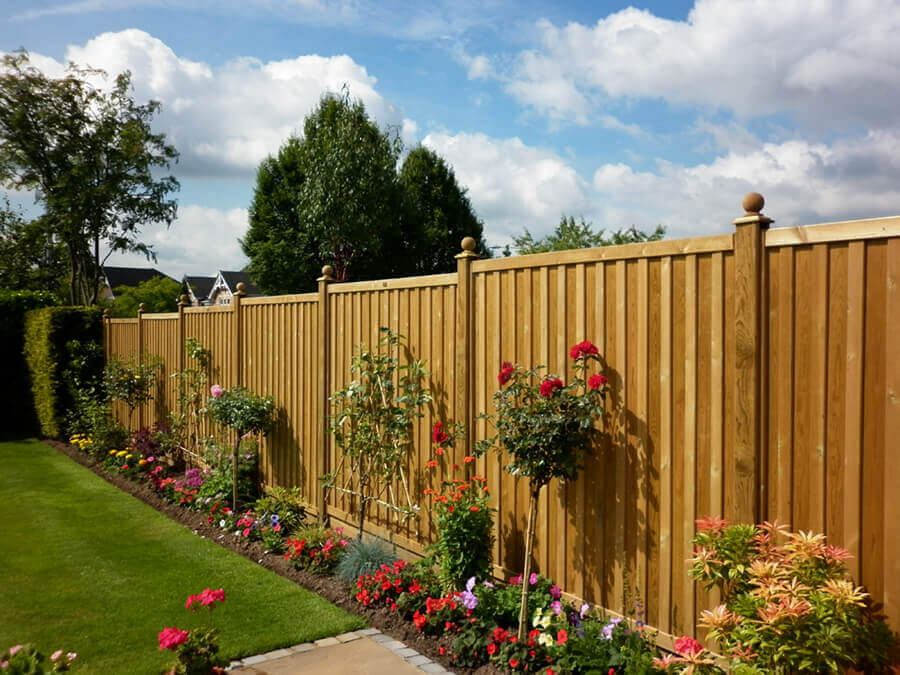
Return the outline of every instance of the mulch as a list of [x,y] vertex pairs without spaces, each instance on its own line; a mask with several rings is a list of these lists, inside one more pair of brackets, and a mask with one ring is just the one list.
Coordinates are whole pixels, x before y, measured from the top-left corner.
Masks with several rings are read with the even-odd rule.
[[360,616],[369,624],[457,673],[468,675],[496,675],[503,672],[490,665],[483,666],[477,669],[460,668],[445,656],[439,654],[440,647],[450,648],[451,638],[429,636],[419,633],[413,624],[385,608],[368,609],[356,602],[351,587],[332,576],[317,575],[307,571],[295,569],[282,555],[267,553],[261,543],[234,536],[207,522],[207,516],[164,500],[149,487],[132,481],[122,476],[108,473],[90,457],[69,444],[52,440],[43,440],[45,444],[59,451],[118,488],[145,503],[193,532],[282,576],[317,594],[350,613]]

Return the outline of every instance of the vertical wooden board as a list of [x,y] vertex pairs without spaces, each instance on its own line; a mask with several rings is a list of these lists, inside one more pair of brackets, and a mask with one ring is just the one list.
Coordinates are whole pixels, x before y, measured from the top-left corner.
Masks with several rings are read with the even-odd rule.
[[[585,480],[586,504],[587,511],[585,540],[587,564],[585,569],[586,581],[585,600],[594,603],[601,602],[603,590],[604,556],[604,525],[606,514],[603,504],[604,486],[604,464],[606,456],[610,451],[605,432],[605,426],[602,419],[598,425],[601,435],[591,457],[586,464]],[[601,356],[601,373],[608,370],[607,350],[604,328],[606,318],[605,311],[605,273],[603,263],[596,263],[588,269],[588,329]]]
[[645,620],[649,625],[658,626],[658,618],[660,587],[659,570],[660,563],[659,556],[660,474],[659,470],[660,406],[659,384],[660,372],[660,258],[648,260],[647,341],[647,372],[645,384],[647,391],[647,409],[646,472],[647,480],[646,503],[646,540],[647,554],[646,567]]
[[613,608],[618,611],[625,611],[625,588],[627,569],[627,563],[625,546],[626,504],[629,487],[626,483],[628,456],[627,413],[630,400],[630,393],[627,389],[627,296],[627,277],[626,261],[620,260],[615,263],[615,322],[616,374],[614,391],[616,405],[614,410],[616,453],[614,493],[615,497],[614,556],[615,563]]
[[843,538],[842,545],[854,556],[847,562],[848,570],[855,580],[860,580],[861,484],[863,403],[865,398],[864,386],[865,304],[866,268],[865,260],[866,246],[865,241],[853,241],[848,246],[846,278],[846,354],[844,359],[846,392],[844,418],[844,461],[842,469],[843,483]]
[[[885,310],[887,303],[887,287],[886,242],[875,240],[866,244],[866,267],[865,346],[862,463],[861,483],[865,490],[862,502],[862,517],[860,551],[861,583],[866,586],[875,602],[883,602],[885,583],[884,575],[885,533],[885,458],[887,421],[886,416],[886,381],[888,342],[886,331]],[[891,337],[892,350],[896,353],[896,335]],[[896,452],[896,437],[891,444]]]
[[636,261],[625,261],[625,367],[624,372],[625,390],[628,394],[628,404],[624,411],[624,423],[625,445],[623,452],[625,474],[624,479],[624,488],[620,494],[624,502],[624,549],[625,573],[628,591],[624,607],[625,611],[631,611],[640,585],[637,556],[639,528],[638,519],[640,495],[640,438],[639,427],[643,423],[638,410],[640,403],[639,381],[640,375],[637,371],[640,359],[637,333],[639,321],[638,316],[641,310],[638,304],[640,300],[638,289],[638,266]]
[[[683,473],[684,487],[681,497],[685,502],[682,514],[682,549],[685,554],[684,561],[688,558],[692,550],[691,540],[694,533],[694,521],[697,515],[696,505],[697,447],[697,400],[698,326],[697,306],[698,302],[697,257],[691,255],[686,257],[684,291],[685,300],[684,391],[683,426],[684,442]],[[683,611],[683,633],[694,634],[694,624],[696,616],[694,583],[686,581],[680,606]],[[686,573],[686,563],[682,562],[681,566],[675,568],[675,572]]]
[[671,375],[672,407],[672,481],[673,487],[671,520],[671,567],[670,571],[672,603],[670,628],[672,633],[685,634],[693,621],[692,613],[683,604],[688,591],[688,581],[683,573],[684,561],[690,556],[684,545],[685,539],[684,523],[693,516],[693,508],[688,508],[686,494],[692,487],[687,481],[685,426],[686,402],[686,335],[688,331],[686,324],[686,257],[680,256],[672,259],[672,370]]
[[796,290],[798,307],[804,307],[804,312],[798,312],[795,348],[797,386],[804,387],[795,394],[796,417],[794,450],[795,462],[795,528],[820,532],[824,529],[823,517],[824,511],[824,404],[825,348],[824,321],[826,311],[823,307],[827,290],[827,270],[823,269],[822,257],[823,245],[812,247],[799,247],[796,253]]
[[[568,582],[569,591],[581,598],[585,597],[586,583],[586,545],[585,518],[586,478],[583,470],[577,481],[568,486],[567,505],[570,514],[569,521],[569,531],[570,535],[567,539],[568,548],[572,557],[568,566],[571,573]],[[574,315],[567,323],[572,325],[575,331],[572,343],[588,339],[587,330],[587,286],[585,264],[574,265],[574,282],[570,291],[574,296]]]
[[779,321],[776,351],[779,355],[780,370],[773,386],[778,410],[778,436],[775,461],[778,468],[778,477],[773,484],[778,496],[775,506],[775,512],[769,517],[793,525],[795,521],[794,504],[794,420],[795,416],[794,395],[794,375],[796,367],[794,345],[796,311],[795,286],[795,264],[794,247],[782,247],[779,257],[778,287],[775,291],[778,297]]
[[617,276],[615,262],[604,266],[605,283],[605,337],[607,368],[610,390],[608,397],[608,406],[604,421],[604,427],[608,442],[608,449],[603,459],[602,483],[603,533],[603,557],[604,561],[602,602],[605,607],[614,608],[621,600],[621,582],[617,590],[616,581],[616,573],[620,558],[616,546],[616,468],[619,462],[620,444],[617,434],[619,369],[616,325],[617,307]]
[[649,390],[650,384],[649,351],[650,277],[648,260],[644,258],[637,261],[637,280],[636,351],[636,398],[635,406],[638,442],[636,460],[636,472],[639,489],[637,493],[637,578],[639,586],[638,599],[640,603],[639,613],[646,619],[649,574],[648,563],[648,549],[650,536],[649,519],[650,497],[650,427]]
[[[695,379],[696,421],[695,518],[716,514],[712,501],[712,485],[711,468],[712,462],[711,429],[713,423],[711,413],[711,377],[707,376],[711,372],[712,354],[712,304],[711,300],[712,264],[711,255],[703,255],[696,258],[696,286],[697,290],[696,313],[697,336],[696,343],[696,375]],[[698,583],[695,587],[694,601],[696,609],[704,609],[712,607],[709,593]]]
[[672,600],[672,576],[673,484],[673,401],[672,378],[673,351],[672,304],[672,258],[667,256],[660,260],[659,341],[659,376],[658,380],[660,428],[658,441],[659,467],[659,524],[658,528],[659,568],[658,608],[655,625],[664,631],[671,632]]
[[[574,270],[570,267],[559,265],[555,270],[557,275],[555,332],[556,338],[556,346],[549,372],[558,373],[565,383],[569,380],[568,353],[571,336],[568,330],[571,313],[568,306],[574,292],[573,283],[569,273]],[[557,560],[551,574],[563,588],[570,589],[571,553],[569,546],[569,539],[566,535],[568,527],[567,506],[570,483],[562,481],[552,481],[546,489],[552,489],[556,495],[554,520],[555,532],[551,532],[550,537],[559,540],[563,545],[556,548]],[[523,533],[526,525],[523,520]]]
[[883,400],[885,424],[884,469],[883,490],[885,498],[883,516],[884,568],[882,573],[884,580],[883,601],[886,613],[895,627],[900,616],[900,525],[900,498],[897,488],[900,471],[900,393],[900,357],[898,357],[897,342],[900,335],[900,238],[892,238],[885,242],[886,269],[885,292],[885,334],[887,339],[884,346],[885,356],[885,396]]
[[826,439],[825,532],[830,543],[841,546],[844,539],[844,484],[843,467],[845,459],[844,444],[845,440],[846,382],[847,286],[846,281],[848,244],[835,244],[828,247],[829,289],[827,295],[827,351],[828,379],[826,389]]

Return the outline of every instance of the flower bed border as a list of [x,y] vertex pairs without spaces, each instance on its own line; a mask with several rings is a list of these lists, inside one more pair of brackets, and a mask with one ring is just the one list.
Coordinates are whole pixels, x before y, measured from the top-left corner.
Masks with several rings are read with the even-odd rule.
[[460,668],[438,652],[441,647],[450,647],[452,640],[433,637],[421,634],[412,623],[385,609],[369,610],[354,600],[352,587],[331,576],[320,576],[308,571],[295,569],[282,555],[266,553],[262,543],[237,537],[207,522],[205,515],[165,500],[148,487],[122,476],[106,472],[100,464],[70,444],[54,440],[42,439],[44,444],[58,451],[121,490],[189,529],[194,533],[254,562],[320,596],[349,613],[362,617],[372,626],[400,641],[448,669],[461,675],[497,675],[503,672],[489,664],[476,669]]

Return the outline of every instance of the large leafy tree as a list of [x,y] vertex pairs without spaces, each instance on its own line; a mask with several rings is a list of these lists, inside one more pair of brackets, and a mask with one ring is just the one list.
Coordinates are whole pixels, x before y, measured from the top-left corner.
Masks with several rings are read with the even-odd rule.
[[458,185],[453,169],[437,153],[425,147],[419,146],[408,153],[399,172],[399,178],[406,202],[405,215],[408,235],[412,238],[416,250],[411,259],[413,271],[418,274],[428,274],[456,271],[455,255],[459,253],[461,240],[467,235],[476,239],[476,250],[483,255],[491,255],[483,239],[483,224],[474,212],[465,190]]
[[[665,227],[659,225],[651,232],[644,232],[632,226],[607,233],[604,229],[594,230],[593,225],[585,221],[583,217],[578,222],[572,217],[563,215],[559,223],[552,233],[541,238],[536,238],[526,229],[522,235],[514,236],[512,248],[519,255],[565,250],[636,243],[661,240],[665,235]],[[507,248],[506,255],[511,254]]]
[[401,201],[396,172],[401,143],[395,131],[381,131],[368,117],[361,101],[351,99],[346,89],[341,95],[325,94],[318,106],[305,120],[303,138],[289,138],[276,157],[265,160],[260,167],[250,213],[250,227],[241,245],[251,261],[249,272],[266,293],[311,289],[323,263],[333,265],[338,280],[369,278],[394,274],[397,251],[393,249],[402,235],[397,215]]
[[0,205],[0,288],[12,290],[47,290],[58,293],[64,290],[68,265],[65,247],[53,238],[51,225],[47,216],[29,221],[7,203]]
[[141,105],[132,100],[130,72],[119,74],[108,89],[93,86],[89,80],[105,76],[104,72],[70,65],[64,78],[51,79],[32,66],[25,51],[3,56],[0,78],[0,185],[19,190],[33,190],[43,206],[54,236],[66,247],[69,259],[70,301],[74,304],[95,304],[101,271],[101,245],[109,253],[131,251],[154,257],[151,247],[139,241],[140,227],[150,223],[171,223],[176,213],[176,202],[168,196],[180,186],[173,176],[159,176],[159,169],[168,169],[179,155],[162,134],[153,134],[150,124],[160,105],[154,101]]
[[113,289],[116,296],[109,306],[111,316],[124,318],[137,316],[139,306],[143,303],[145,312],[156,313],[175,312],[178,308],[178,299],[181,293],[181,284],[168,277],[157,276],[140,283],[136,286],[123,286]]

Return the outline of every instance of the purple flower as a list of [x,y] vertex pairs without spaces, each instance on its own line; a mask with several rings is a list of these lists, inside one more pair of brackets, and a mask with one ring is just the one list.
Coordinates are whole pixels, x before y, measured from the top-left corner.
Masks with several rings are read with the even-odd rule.
[[590,609],[590,605],[588,603],[584,603],[581,607],[579,613],[580,618],[582,618],[582,619],[586,616]]
[[537,574],[533,572],[532,572],[529,578],[529,585],[533,585],[537,583],[539,578]]
[[460,599],[463,606],[470,610],[474,610],[478,604],[478,599],[476,595],[470,591],[467,590],[457,594]]
[[562,605],[559,600],[555,600],[549,605],[555,615],[559,615],[562,610]]
[[488,588],[493,589],[495,588],[495,585],[492,583],[488,581],[484,581],[482,585]]
[[280,520],[278,515],[277,514],[273,514],[270,516],[270,520],[273,527],[278,524],[279,520]]
[[470,593],[472,592],[476,582],[476,578],[473,576],[467,580],[466,586],[466,590]]

